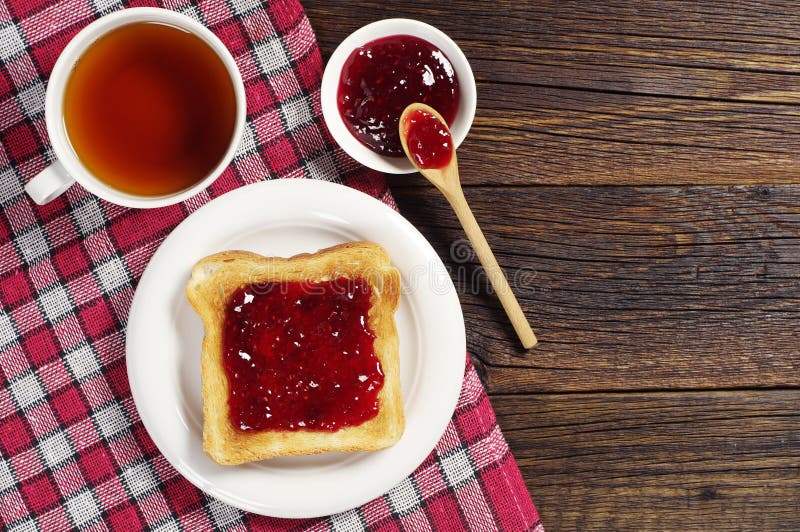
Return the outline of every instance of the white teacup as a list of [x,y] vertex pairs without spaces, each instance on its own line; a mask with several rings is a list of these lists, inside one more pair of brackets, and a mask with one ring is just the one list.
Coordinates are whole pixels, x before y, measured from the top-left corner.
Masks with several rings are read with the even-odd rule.
[[[178,203],[205,189],[222,173],[232,159],[241,139],[246,115],[245,93],[241,75],[228,49],[208,28],[188,17],[176,12],[159,8],[142,7],[122,10],[100,18],[86,27],[71,40],[58,58],[49,80],[46,94],[45,115],[48,134],[57,159],[54,163],[34,177],[24,189],[36,203],[41,205],[53,200],[68,189],[74,182],[78,182],[89,191],[103,199],[122,206],[141,208],[154,208]],[[75,153],[68,138],[63,115],[63,102],[65,87],[75,63],[92,43],[108,32],[125,25],[141,22],[151,22],[162,23],[182,29],[199,37],[214,50],[226,67],[234,87],[236,102],[236,114],[234,131],[225,155],[209,174],[188,188],[169,194],[157,196],[134,195],[116,189],[92,174],[82,163]]]

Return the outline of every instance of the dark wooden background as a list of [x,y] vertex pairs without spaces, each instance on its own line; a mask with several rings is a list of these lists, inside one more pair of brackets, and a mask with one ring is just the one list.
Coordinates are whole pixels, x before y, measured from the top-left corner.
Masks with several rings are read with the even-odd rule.
[[518,281],[518,296],[541,341],[536,350],[522,352],[496,299],[473,280],[476,261],[451,258],[450,247],[464,237],[445,201],[417,174],[390,180],[402,212],[430,239],[456,277],[467,324],[468,346],[547,529],[800,530],[800,185],[800,122],[800,7],[794,2],[643,2],[638,0],[586,2],[512,0],[438,2],[309,0],[304,3],[326,58],[346,35],[368,22],[395,16],[419,19],[439,27],[457,41],[472,64],[478,86],[478,110],[472,131],[458,153],[466,194],[502,266]]

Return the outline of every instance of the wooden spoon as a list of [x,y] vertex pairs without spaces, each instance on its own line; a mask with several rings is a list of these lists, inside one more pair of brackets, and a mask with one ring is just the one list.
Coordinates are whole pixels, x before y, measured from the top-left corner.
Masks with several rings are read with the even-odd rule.
[[446,198],[455,212],[511,322],[525,349],[536,346],[537,340],[508,282],[470,209],[464,196],[460,182],[455,148],[450,141],[452,156],[444,166],[435,168],[421,168],[413,155],[414,147],[409,152],[408,137],[413,117],[419,117],[418,111],[426,112],[435,117],[441,124],[440,130],[446,131],[445,137],[450,134],[446,122],[438,112],[429,106],[421,103],[413,103],[404,110],[400,119],[400,138],[405,153],[422,175],[430,181]]

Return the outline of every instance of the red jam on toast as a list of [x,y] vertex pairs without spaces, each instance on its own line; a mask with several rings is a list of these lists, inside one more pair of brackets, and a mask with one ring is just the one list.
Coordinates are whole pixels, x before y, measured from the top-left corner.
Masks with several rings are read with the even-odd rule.
[[379,408],[378,394],[383,385],[384,375],[373,345],[375,334],[369,329],[368,317],[372,287],[361,277],[353,279],[342,278],[324,282],[276,282],[246,285],[234,291],[227,304],[223,332],[223,363],[229,386],[229,414],[232,425],[242,431],[301,430],[336,431],[342,427],[358,425],[376,416]]

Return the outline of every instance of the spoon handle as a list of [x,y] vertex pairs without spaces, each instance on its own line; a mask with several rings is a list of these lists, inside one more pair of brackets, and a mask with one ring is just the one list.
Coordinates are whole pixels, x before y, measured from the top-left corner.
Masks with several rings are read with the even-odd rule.
[[455,212],[485,271],[524,348],[529,349],[537,344],[537,339],[514,294],[507,280],[481,230],[459,186],[450,188],[445,194],[451,206]]

